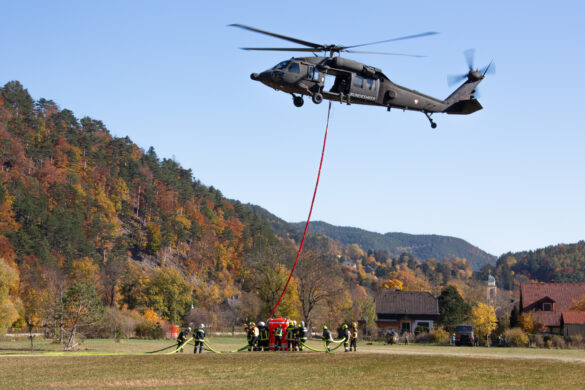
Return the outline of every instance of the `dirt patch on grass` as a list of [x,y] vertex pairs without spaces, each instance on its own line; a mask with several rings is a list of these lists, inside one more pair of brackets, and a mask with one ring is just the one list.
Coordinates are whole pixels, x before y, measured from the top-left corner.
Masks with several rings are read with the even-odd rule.
[[125,387],[132,388],[143,388],[169,386],[191,386],[214,385],[238,386],[244,383],[242,380],[229,380],[223,379],[219,380],[215,380],[204,378],[198,378],[196,379],[154,379],[132,380],[98,381],[81,380],[77,381],[57,382],[52,382],[44,384],[49,388],[121,388]]

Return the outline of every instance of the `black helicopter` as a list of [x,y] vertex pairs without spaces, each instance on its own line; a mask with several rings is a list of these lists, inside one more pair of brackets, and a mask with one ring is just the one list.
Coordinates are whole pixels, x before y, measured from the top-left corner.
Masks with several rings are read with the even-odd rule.
[[[371,105],[387,107],[388,112],[392,108],[423,112],[434,129],[437,125],[430,116],[434,113],[461,114],[466,115],[482,109],[481,105],[475,97],[476,88],[488,72],[492,73],[496,70],[493,61],[482,69],[473,69],[473,51],[469,50],[465,52],[469,70],[466,74],[450,77],[451,82],[466,81],[444,100],[435,98],[393,83],[380,69],[352,60],[340,57],[340,52],[374,54],[385,54],[418,57],[423,56],[381,52],[357,51],[352,48],[388,42],[422,37],[437,34],[436,32],[430,32],[356,45],[346,46],[318,44],[278,34],[239,24],[230,24],[232,26],[267,35],[299,44],[306,47],[286,48],[241,48],[245,50],[304,52],[329,52],[329,56],[300,57],[282,61],[272,68],[261,73],[254,73],[250,76],[252,80],[259,81],[272,88],[292,94],[295,107],[301,107],[304,102],[303,95],[311,96],[313,103],[318,104],[325,99],[356,104]],[[325,90],[325,74],[334,76],[333,86],[329,90]]]

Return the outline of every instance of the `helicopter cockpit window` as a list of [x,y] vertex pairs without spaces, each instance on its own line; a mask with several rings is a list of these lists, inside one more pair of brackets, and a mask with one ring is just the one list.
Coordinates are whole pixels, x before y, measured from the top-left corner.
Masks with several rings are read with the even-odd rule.
[[281,62],[274,67],[274,69],[280,70],[284,70],[289,65],[290,61],[285,61]]
[[296,62],[292,62],[289,67],[288,70],[289,72],[296,73],[300,73],[300,67],[299,63]]
[[353,85],[357,87],[362,88],[364,87],[364,78],[358,75],[356,75],[353,80]]

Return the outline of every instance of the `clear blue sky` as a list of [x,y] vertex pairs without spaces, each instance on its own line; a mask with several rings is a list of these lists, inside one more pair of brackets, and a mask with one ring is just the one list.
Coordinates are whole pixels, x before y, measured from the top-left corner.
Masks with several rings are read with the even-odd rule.
[[423,59],[353,54],[352,58],[380,68],[397,83],[443,99],[451,93],[445,77],[467,71],[462,51],[475,47],[478,68],[495,59],[498,72],[479,85],[483,110],[469,116],[435,115],[439,128],[432,130],[423,114],[334,103],[325,161],[313,219],[380,232],[426,233],[457,236],[493,254],[585,240],[585,134],[584,89],[585,5],[582,1],[480,2],[458,1],[372,1],[366,2],[244,1],[69,1],[7,1],[0,3],[0,84],[19,79],[35,99],[49,98],[80,116],[101,119],[115,136],[128,136],[145,150],[152,145],[160,157],[173,157],[204,183],[218,188],[228,197],[260,205],[289,222],[306,219],[316,175],[328,104],[315,105],[307,100],[301,110],[293,106],[291,97],[250,80],[249,73],[262,71],[287,58],[287,53],[240,51],[241,46],[287,46],[287,42],[226,26],[231,23],[241,23],[319,43],[356,44],[428,31],[439,31],[440,35],[376,46],[371,49],[429,55]]

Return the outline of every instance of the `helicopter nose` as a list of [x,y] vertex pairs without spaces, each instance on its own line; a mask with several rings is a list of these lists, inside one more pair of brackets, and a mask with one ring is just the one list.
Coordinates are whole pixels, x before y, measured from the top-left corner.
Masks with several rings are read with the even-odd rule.
[[258,73],[252,73],[250,76],[251,79],[257,81],[259,80],[260,76]]

